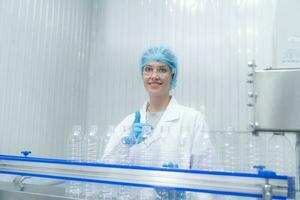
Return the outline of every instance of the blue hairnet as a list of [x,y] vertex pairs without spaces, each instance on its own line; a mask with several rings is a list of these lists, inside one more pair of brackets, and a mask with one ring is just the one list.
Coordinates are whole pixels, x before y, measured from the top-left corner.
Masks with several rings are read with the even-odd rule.
[[142,55],[140,62],[141,68],[143,71],[143,67],[147,64],[154,61],[164,63],[168,65],[173,74],[173,75],[171,83],[171,87],[173,90],[176,86],[177,74],[177,58],[175,54],[169,49],[165,47],[152,47],[144,52]]

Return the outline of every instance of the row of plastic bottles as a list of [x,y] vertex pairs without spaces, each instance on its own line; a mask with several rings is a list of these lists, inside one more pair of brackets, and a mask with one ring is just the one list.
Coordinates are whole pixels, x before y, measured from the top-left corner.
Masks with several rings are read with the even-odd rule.
[[[179,146],[179,155],[176,154],[165,149],[160,150],[160,154],[155,156],[149,152],[144,142],[143,142],[131,148],[137,148],[134,155],[129,156],[129,152],[130,148],[125,144],[119,143],[118,152],[114,153],[114,158],[107,158],[101,161],[107,163],[144,166],[150,166],[163,167],[164,164],[168,164],[169,160],[175,161],[173,166],[184,168],[188,168],[190,163],[187,157],[180,154],[186,154],[184,149],[180,149],[186,141],[184,137],[182,139],[182,145]],[[93,199],[111,199],[115,198],[120,199],[171,199],[159,196],[157,194],[153,189],[138,189],[143,192],[136,193],[137,190],[127,186],[118,186],[99,184],[72,182],[69,183],[66,191],[68,196],[71,196],[76,198]],[[83,136],[80,126],[75,126],[73,132],[68,139],[69,158],[75,161],[96,162],[100,160],[98,156],[100,147],[99,142],[99,138],[97,134],[97,127],[92,126],[90,131],[85,135]],[[166,135],[168,135],[169,130],[169,126],[161,127],[161,131],[165,133],[161,139],[163,140],[167,140]],[[103,144],[107,143],[113,131],[113,127],[110,127],[107,132]],[[149,128],[143,130],[145,138],[151,135]],[[123,132],[130,132],[131,126],[123,126]],[[166,196],[173,194],[176,191],[170,191],[162,193]],[[179,196],[175,200],[181,200]]]
[[[267,170],[275,171],[278,175],[293,175],[292,160],[290,155],[293,153],[291,144],[286,136],[282,133],[274,133],[269,139],[267,143],[267,148],[265,148],[265,143],[264,138],[260,135],[252,135],[248,133],[243,135],[246,137],[246,146],[241,147],[239,135],[241,134],[229,127],[227,130],[221,133],[221,142],[217,148],[221,163],[218,163],[209,156],[201,158],[201,165],[197,165],[199,169],[208,170],[212,169],[217,170],[222,170],[230,172],[245,172],[256,173],[254,166],[261,165],[265,165]],[[117,164],[149,166],[162,166],[170,160],[175,160],[179,168],[189,168],[190,158],[183,148],[186,139],[183,134],[178,147],[178,154],[162,150],[155,158],[149,152],[143,144],[134,146],[139,149],[137,154],[131,158],[129,156],[129,148],[125,146],[119,148]],[[80,126],[75,126],[72,134],[69,138],[69,159],[76,161],[96,162],[99,160],[100,146],[100,139],[97,133],[97,127],[93,125],[87,134],[83,135]],[[103,195],[108,197],[118,193],[119,199],[130,199],[135,192],[131,191],[130,187],[121,186],[100,185],[88,183],[70,182],[68,189],[68,193],[75,197],[83,197],[89,199],[96,199]],[[104,143],[107,143],[110,136],[114,129],[111,126],[106,134]],[[143,193],[142,199],[147,199],[147,193]],[[168,132],[165,129],[170,127],[163,127],[163,132]],[[206,155],[212,155],[212,152],[207,152]],[[243,158],[243,164],[241,164],[241,155]],[[161,140],[167,139],[162,136]],[[131,127],[124,127],[125,130]],[[218,169],[214,166],[220,166]],[[156,159],[159,163],[155,163]]]
[[[293,163],[292,156],[294,151],[288,137],[283,133],[274,133],[266,142],[264,137],[258,134],[251,134],[247,133],[243,135],[248,138],[246,138],[246,146],[240,147],[239,144],[240,142],[239,133],[235,131],[230,127],[223,134],[223,141],[221,144],[221,152],[223,163],[223,167],[225,171],[234,172],[249,172],[255,173],[256,171],[255,166],[261,165],[266,166],[266,169],[276,172],[279,175],[293,175]],[[243,162],[240,161],[242,156]],[[267,148],[264,147],[267,145]]]
[[[241,148],[237,145],[240,143],[238,136],[240,135],[230,127],[223,133],[219,151],[219,155],[221,155],[222,161],[221,166],[226,171],[238,172],[237,171],[255,172],[253,166],[260,165],[266,165],[267,169],[277,172],[278,174],[291,175],[292,173],[292,161],[291,156],[293,153],[291,144],[288,138],[282,133],[274,133],[272,137],[269,139],[266,154],[265,152],[264,145],[265,147],[264,138],[259,135],[244,134],[246,138],[246,147],[241,153]],[[99,160],[100,148],[100,138],[97,132],[97,126],[92,126],[87,134],[83,136],[81,126],[74,126],[74,130],[68,140],[69,159],[76,161],[96,162]],[[128,148],[120,148],[118,153],[120,157],[118,164],[130,164],[147,166],[153,163],[153,159],[151,159],[143,145],[140,145],[139,156],[138,154],[134,160],[128,160]],[[206,157],[205,163],[210,166],[203,166],[204,169],[214,168],[215,163],[211,163],[210,157]],[[104,143],[107,143],[110,136],[113,131],[113,127],[111,125],[106,134]],[[168,157],[171,153],[162,151],[160,157]],[[241,167],[240,157],[239,153],[244,157],[243,170]],[[180,140],[182,144],[177,148],[181,148],[184,146],[185,138],[184,137]],[[181,159],[190,160],[183,155],[176,155]],[[184,154],[184,149],[178,152]],[[177,161],[183,163],[186,161]],[[166,162],[169,158],[165,158]]]
[[[67,149],[68,147],[68,159],[73,161],[80,162],[97,162],[100,158],[99,159],[100,145],[100,138],[97,132],[97,126],[91,126],[89,132],[84,135],[81,126],[74,126],[71,134],[69,135]],[[97,199],[99,189],[99,185],[91,183],[83,183],[74,181],[70,181],[66,187],[66,191],[67,195],[73,197],[77,198],[92,199]],[[110,127],[106,135],[110,134],[114,127]],[[106,142],[108,141],[103,141]]]
[[[115,148],[119,151],[114,153],[113,158],[106,157],[105,160],[101,160],[106,163],[126,165],[143,166],[158,167],[162,167],[170,163],[174,165],[174,167],[184,169],[189,169],[191,164],[190,151],[190,147],[185,143],[190,142],[185,134],[180,135],[180,142],[175,149],[168,146],[157,146],[154,150],[147,142],[147,137],[151,137],[151,130],[147,129],[142,129],[143,133],[144,139],[140,144],[136,144],[129,148],[128,145],[120,143],[118,148]],[[201,168],[206,170],[214,168],[213,165],[216,164],[212,162],[211,152],[202,153],[209,156],[205,157],[201,156],[202,165],[197,165],[197,169]],[[161,143],[165,143],[169,140],[170,130],[171,132],[170,126],[162,126],[155,130],[161,132],[159,139]],[[130,132],[130,127],[123,126],[123,132]],[[200,146],[206,146],[205,141],[201,141]],[[207,151],[211,151],[208,148]]]
[[[88,133],[84,134],[83,133],[81,127],[82,126],[74,126],[73,128],[73,132],[69,135],[68,140],[68,159],[81,162],[83,161],[88,162],[97,162],[99,158],[100,149],[100,145],[101,139],[97,132],[97,126],[91,126],[91,127]],[[108,131],[109,132],[114,129],[113,128],[112,126]]]

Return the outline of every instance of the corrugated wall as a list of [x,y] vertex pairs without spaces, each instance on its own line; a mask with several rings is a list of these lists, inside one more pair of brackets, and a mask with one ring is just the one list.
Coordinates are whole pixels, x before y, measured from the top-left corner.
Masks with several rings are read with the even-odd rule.
[[[147,94],[144,90],[138,62],[143,50],[154,45],[164,45],[169,47],[177,53],[179,61],[179,74],[177,87],[173,93],[180,103],[197,109],[205,113],[207,121],[213,133],[213,138],[222,159],[223,155],[222,147],[224,132],[229,125],[237,131],[236,142],[238,166],[237,170],[245,171],[249,170],[247,152],[251,137],[245,133],[251,118],[249,109],[246,105],[248,101],[247,93],[250,88],[247,84],[247,74],[251,71],[246,64],[253,58],[262,69],[272,65],[272,32],[274,16],[277,1],[269,0],[216,0],[212,1],[200,0],[127,0],[103,0],[94,2],[90,67],[89,91],[87,109],[87,126],[97,124],[100,128],[100,134],[105,135],[105,131],[109,125],[116,125],[127,115],[139,109],[142,104],[147,98]],[[262,134],[263,145],[261,154],[264,158],[264,165],[267,160],[266,150],[269,136]]]
[[228,125],[240,130],[246,130],[248,123],[247,95],[248,87],[246,83],[248,70],[247,63],[254,58],[258,64],[265,67],[271,64],[272,23],[276,2],[272,0],[253,1],[241,0],[216,0],[212,1],[196,0],[177,1],[173,0],[132,0],[128,1],[114,0],[94,1],[94,16],[92,52],[91,59],[88,112],[88,124],[98,123],[104,125],[118,123],[124,116],[138,109],[147,97],[144,91],[138,65],[140,55],[144,49],[154,45],[165,45],[175,50],[179,59],[179,69],[178,86],[174,92],[176,98],[183,104],[205,112],[209,124],[212,129],[224,130]]
[[65,151],[66,135],[71,131],[74,124],[84,124],[86,112],[86,100],[89,59],[90,31],[91,18],[90,20],[91,1],[73,0],[0,0],[0,111],[0,131],[1,136],[0,149],[1,153],[18,155],[23,148],[32,150],[34,156],[62,157]]

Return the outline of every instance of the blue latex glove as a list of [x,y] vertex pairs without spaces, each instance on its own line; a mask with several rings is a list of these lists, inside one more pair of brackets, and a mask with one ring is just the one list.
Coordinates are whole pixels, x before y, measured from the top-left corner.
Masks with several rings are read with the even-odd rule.
[[134,144],[138,144],[142,142],[144,139],[142,135],[142,128],[143,124],[141,123],[134,123],[132,126],[132,131],[129,135],[124,137],[122,142],[125,144],[130,145],[128,146],[133,146]]
[[[159,196],[155,199],[158,200],[184,200],[186,199],[186,195],[185,192],[181,191],[171,190],[161,189],[157,189],[155,190],[158,195]],[[171,162],[170,162],[166,164],[163,164],[163,167],[172,168],[178,168],[178,164],[174,164]]]
[[132,125],[132,129],[131,133],[127,136],[125,136],[122,140],[123,143],[129,145],[129,146],[133,146],[134,144],[138,144],[145,140],[145,136],[144,138],[143,135],[142,130],[144,125],[146,125],[147,124],[140,123],[140,120],[141,116],[139,111],[138,110],[135,114],[135,118],[133,123]]

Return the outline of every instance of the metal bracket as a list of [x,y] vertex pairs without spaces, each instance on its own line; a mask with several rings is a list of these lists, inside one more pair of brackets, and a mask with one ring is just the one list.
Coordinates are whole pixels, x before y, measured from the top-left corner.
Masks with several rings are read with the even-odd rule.
[[16,176],[13,181],[14,184],[19,188],[20,188],[21,191],[24,189],[25,185],[23,182],[27,179],[33,178],[29,176]]

